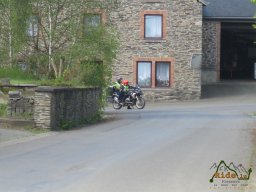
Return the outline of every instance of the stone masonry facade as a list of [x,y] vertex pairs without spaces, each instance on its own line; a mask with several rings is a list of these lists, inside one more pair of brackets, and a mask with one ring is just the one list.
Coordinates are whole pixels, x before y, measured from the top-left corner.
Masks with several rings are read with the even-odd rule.
[[216,83],[219,78],[219,74],[220,68],[219,70],[220,62],[220,42],[221,26],[220,22],[216,21],[209,21],[205,20],[203,23],[203,51],[202,72],[202,84]]
[[[109,19],[116,27],[119,35],[120,43],[118,54],[113,66],[113,81],[116,76],[121,76],[125,79],[128,79],[132,84],[136,84],[138,80],[137,74],[138,66],[138,62],[150,61],[152,63],[151,68],[151,86],[143,89],[147,100],[153,101],[174,100],[178,100],[199,99],[201,94],[201,68],[194,68],[191,63],[193,54],[202,55],[202,4],[196,0],[128,0],[120,0],[118,8],[108,14]],[[145,15],[162,15],[162,39],[152,39],[144,38],[145,23]],[[167,87],[157,87],[155,78],[156,74],[155,66],[157,62],[166,62],[170,63],[170,85]]]

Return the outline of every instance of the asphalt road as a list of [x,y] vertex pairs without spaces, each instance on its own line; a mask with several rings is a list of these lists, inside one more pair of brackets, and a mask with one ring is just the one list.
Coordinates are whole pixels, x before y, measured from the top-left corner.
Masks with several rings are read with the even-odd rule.
[[210,168],[214,163],[218,164],[222,159],[227,163],[242,164],[246,168],[251,167],[256,173],[256,167],[253,158],[253,133],[256,128],[256,119],[247,114],[256,111],[256,103],[254,98],[242,101],[238,98],[218,99],[203,100],[196,102],[168,103],[147,105],[144,110],[129,110],[123,109],[116,111],[109,108],[105,111],[111,118],[103,123],[27,141],[0,147],[0,192],[7,192],[142,192],[175,192],[242,191],[253,191],[251,182],[254,178],[253,172],[247,188],[243,187],[234,189],[230,186],[215,188],[209,180],[214,172]]

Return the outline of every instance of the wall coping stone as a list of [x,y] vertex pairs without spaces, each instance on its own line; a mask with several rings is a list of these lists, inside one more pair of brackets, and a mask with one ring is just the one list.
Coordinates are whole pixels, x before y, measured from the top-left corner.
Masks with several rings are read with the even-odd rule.
[[160,91],[169,91],[174,89],[170,87],[164,87],[162,88],[141,88],[143,92],[144,91],[153,91],[151,92]]
[[30,84],[2,84],[4,85],[0,85],[0,87],[4,87],[17,88],[34,88],[38,87],[38,85]]
[[34,91],[39,92],[52,92],[50,93],[57,92],[70,91],[85,90],[94,90],[99,89],[98,87],[94,87],[82,88],[66,87],[57,87],[45,86],[41,86],[35,89],[37,90]]

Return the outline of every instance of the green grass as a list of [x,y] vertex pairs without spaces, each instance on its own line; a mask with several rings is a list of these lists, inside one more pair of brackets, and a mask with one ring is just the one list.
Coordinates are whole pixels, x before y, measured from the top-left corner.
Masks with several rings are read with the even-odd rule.
[[7,115],[7,104],[2,104],[1,102],[0,107],[0,117],[6,117]]
[[37,80],[35,76],[27,71],[24,71],[17,67],[6,67],[4,68],[0,68],[0,77],[1,79],[6,78],[10,79],[12,83],[18,84],[25,83],[29,83],[36,82]]
[[15,85],[24,84],[28,84],[39,85],[40,84],[40,80],[26,79],[12,79],[11,78],[10,83]]
[[248,115],[252,117],[256,117],[256,112],[252,112],[248,113]]

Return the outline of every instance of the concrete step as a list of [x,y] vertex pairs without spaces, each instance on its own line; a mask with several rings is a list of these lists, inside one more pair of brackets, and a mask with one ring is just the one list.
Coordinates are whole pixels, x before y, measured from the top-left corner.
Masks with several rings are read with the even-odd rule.
[[202,86],[202,93],[201,97],[204,98],[224,97],[233,96],[254,96],[254,94],[256,98],[256,81],[223,81],[225,82],[220,82],[215,84],[203,85]]

